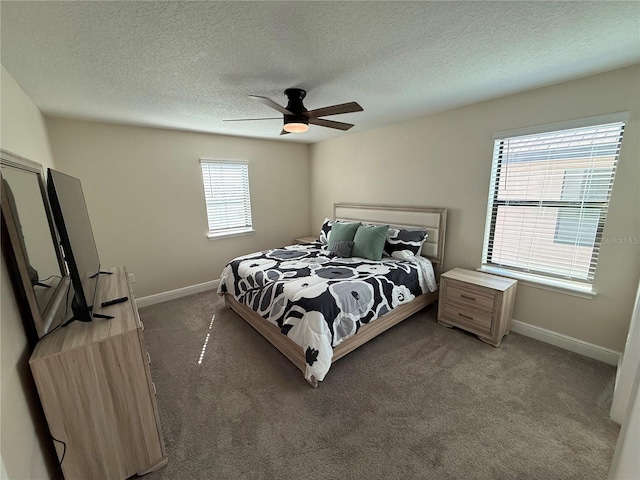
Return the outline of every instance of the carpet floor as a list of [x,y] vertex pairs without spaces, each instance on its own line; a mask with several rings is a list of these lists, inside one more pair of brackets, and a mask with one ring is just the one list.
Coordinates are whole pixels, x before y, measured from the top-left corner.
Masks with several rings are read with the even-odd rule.
[[247,323],[224,306],[223,300],[211,291],[140,309],[148,348],[169,462],[165,468],[147,475],[145,479],[532,479],[606,479],[620,427],[608,419],[616,368],[513,333],[497,349],[460,330],[443,328],[435,323],[435,306],[428,307],[335,363],[318,389],[312,389],[293,365]]

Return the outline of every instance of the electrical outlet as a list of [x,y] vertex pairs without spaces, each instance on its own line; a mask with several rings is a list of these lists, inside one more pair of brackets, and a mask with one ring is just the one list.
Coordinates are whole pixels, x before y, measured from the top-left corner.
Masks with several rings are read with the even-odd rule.
[[128,275],[130,283],[132,283],[132,284],[136,282],[135,275],[136,274],[130,273]]

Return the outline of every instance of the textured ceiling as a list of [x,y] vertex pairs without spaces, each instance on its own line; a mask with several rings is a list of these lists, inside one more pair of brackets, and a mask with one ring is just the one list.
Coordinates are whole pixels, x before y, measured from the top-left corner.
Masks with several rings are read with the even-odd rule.
[[[499,1],[433,2],[111,2],[1,1],[1,62],[44,114],[48,115],[310,143],[398,122],[407,119],[640,62],[640,2]],[[280,136],[281,120],[223,123],[223,119],[272,117],[280,115],[247,95],[266,96],[285,105],[284,88],[299,87],[308,90],[305,106],[310,109],[352,101],[360,102],[365,111],[328,118],[356,124],[348,133],[315,126],[303,134]]]

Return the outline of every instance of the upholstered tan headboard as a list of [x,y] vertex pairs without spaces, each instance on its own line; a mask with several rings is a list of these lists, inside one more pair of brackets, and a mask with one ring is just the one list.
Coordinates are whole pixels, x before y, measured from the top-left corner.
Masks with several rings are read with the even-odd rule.
[[408,227],[422,227],[427,230],[428,236],[422,248],[421,254],[433,262],[438,278],[443,269],[447,208],[399,206],[391,205],[360,204],[350,203],[335,203],[334,208],[334,218],[340,220],[359,221],[374,224],[385,224]]

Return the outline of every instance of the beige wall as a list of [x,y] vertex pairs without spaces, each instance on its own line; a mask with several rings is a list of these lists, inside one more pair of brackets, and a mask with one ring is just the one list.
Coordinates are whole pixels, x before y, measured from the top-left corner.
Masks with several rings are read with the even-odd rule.
[[[2,255],[0,276],[1,302],[0,348],[1,367],[0,378],[0,459],[9,479],[32,479],[51,478],[47,471],[47,462],[51,468],[53,450],[39,404],[28,364],[29,352],[25,333],[13,292],[8,272]],[[0,81],[0,144],[1,148],[40,163],[45,167],[54,166],[44,118],[2,65]]]
[[624,238],[640,238],[640,125],[640,66],[626,68],[425,117],[378,129],[318,143],[311,147],[311,184],[312,232],[319,230],[324,216],[331,216],[333,202],[347,201],[448,207],[449,211],[445,258],[445,269],[456,267],[476,268],[480,266],[493,147],[492,134],[496,132],[624,111],[630,112],[611,201],[600,258],[594,284],[599,296],[591,300],[519,285],[514,316],[518,320],[621,352],[626,338],[640,267],[640,245],[636,243],[615,243]]
[[[226,263],[236,256],[261,249],[291,244],[294,237],[309,234],[309,147],[305,145],[158,129],[68,120],[55,118],[47,120],[53,153],[59,170],[79,178],[82,183],[99,253],[103,267],[125,264],[136,277],[136,296],[142,297],[218,279]],[[255,233],[251,235],[215,240],[206,238],[207,225],[203,188],[199,160],[202,156],[206,158],[248,160],[253,220]]]

